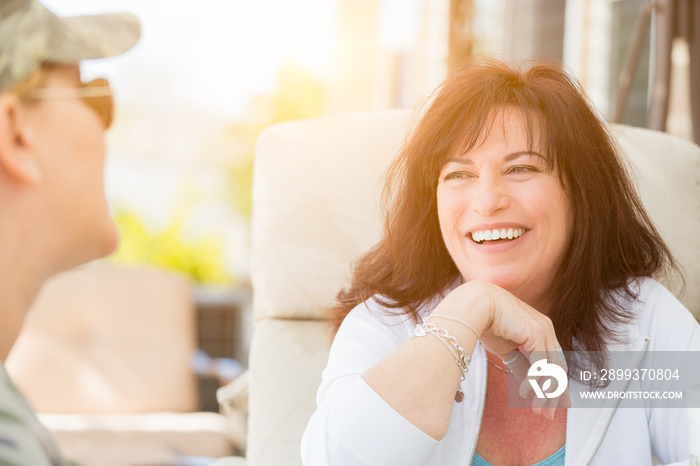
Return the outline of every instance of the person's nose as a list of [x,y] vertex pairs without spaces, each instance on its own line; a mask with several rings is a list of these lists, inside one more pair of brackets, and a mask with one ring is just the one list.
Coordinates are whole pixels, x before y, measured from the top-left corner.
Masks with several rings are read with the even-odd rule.
[[489,176],[480,176],[477,186],[472,199],[472,209],[483,216],[490,216],[495,214],[508,207],[508,194],[505,186],[497,178]]

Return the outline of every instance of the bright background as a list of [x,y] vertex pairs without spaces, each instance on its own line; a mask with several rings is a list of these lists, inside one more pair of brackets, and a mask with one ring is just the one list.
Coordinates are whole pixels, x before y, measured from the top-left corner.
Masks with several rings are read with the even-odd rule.
[[[334,65],[347,71],[352,65],[334,63],[340,24],[337,2],[330,0],[182,1],[128,0],[48,0],[44,3],[60,16],[120,11],[134,12],[142,22],[142,39],[132,51],[119,57],[83,63],[84,78],[103,76],[112,80],[118,105],[115,123],[108,135],[107,191],[121,234],[121,246],[112,260],[129,263],[144,263],[184,271],[198,282],[227,284],[247,282],[248,273],[250,186],[254,139],[262,128],[273,122],[330,113],[325,84],[339,78],[333,74]],[[398,49],[414,44],[420,27],[420,0],[390,0],[374,6],[366,2],[351,6],[350,20],[362,30],[378,29],[377,41],[385,48]],[[363,102],[339,90],[335,111],[366,109],[345,107],[343,102]],[[375,14],[365,19],[364,13],[370,10]]]
[[124,56],[85,62],[82,67],[85,78],[103,76],[111,79],[117,98],[116,124],[108,134],[109,160],[106,168],[108,196],[118,220],[123,242],[117,256],[125,261],[150,262],[189,272],[198,280],[223,283],[246,279],[248,268],[248,201],[238,188],[249,189],[248,174],[251,138],[268,121],[276,118],[269,102],[280,89],[279,70],[286,66],[288,76],[301,73],[308,78],[327,75],[333,40],[334,2],[324,0],[202,1],[108,0],[48,0],[44,3],[60,16],[130,10],[142,20],[142,36],[138,45]]
[[[615,103],[618,79],[643,0],[278,0],[170,0],[44,0],[59,16],[129,10],[141,19],[143,31],[140,43],[124,56],[84,63],[84,77],[104,76],[112,80],[118,104],[115,125],[108,135],[107,191],[123,239],[113,261],[161,266],[183,272],[199,283],[246,286],[249,273],[249,244],[250,192],[255,138],[266,125],[281,121],[334,113],[392,107],[414,107],[423,102],[448,72],[455,40],[462,33],[465,53],[497,53],[514,61],[547,55],[561,59],[581,79],[601,113],[609,116]],[[690,139],[687,100],[687,49],[681,42],[674,45],[674,66],[682,71],[675,73],[669,131]],[[624,122],[635,125],[645,124],[653,57],[646,39]]]

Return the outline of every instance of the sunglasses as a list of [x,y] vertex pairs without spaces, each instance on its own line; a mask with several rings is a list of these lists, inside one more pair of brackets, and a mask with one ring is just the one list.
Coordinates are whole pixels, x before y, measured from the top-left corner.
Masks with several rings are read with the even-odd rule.
[[81,86],[76,88],[38,88],[30,90],[23,97],[27,99],[36,100],[68,99],[79,98],[83,100],[87,105],[97,112],[106,129],[110,127],[113,120],[114,104],[113,94],[108,81],[101,78],[85,83],[81,83]]

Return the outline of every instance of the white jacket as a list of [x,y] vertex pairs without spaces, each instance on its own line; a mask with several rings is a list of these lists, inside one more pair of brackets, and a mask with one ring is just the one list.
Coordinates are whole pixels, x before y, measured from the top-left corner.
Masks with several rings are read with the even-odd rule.
[[[414,426],[395,411],[364,382],[360,375],[412,336],[415,325],[408,316],[397,316],[371,299],[352,310],[343,322],[333,343],[328,361],[317,396],[318,409],[311,418],[303,437],[301,451],[304,466],[399,466],[469,465],[475,450],[485,396],[488,365],[483,347],[478,343],[475,349],[469,371],[461,387],[465,395],[464,402],[454,404],[447,433],[441,441],[435,440]],[[687,410],[680,408],[624,408],[624,399],[617,408],[572,408],[568,410],[566,433],[566,465],[652,466],[652,453],[664,464],[688,465],[689,450]],[[644,351],[700,351],[700,326],[687,309],[662,285],[651,279],[642,279],[639,300],[633,304],[636,320],[622,330],[627,336],[628,344],[614,346],[609,350]],[[569,381],[569,391],[584,389],[577,382]]]

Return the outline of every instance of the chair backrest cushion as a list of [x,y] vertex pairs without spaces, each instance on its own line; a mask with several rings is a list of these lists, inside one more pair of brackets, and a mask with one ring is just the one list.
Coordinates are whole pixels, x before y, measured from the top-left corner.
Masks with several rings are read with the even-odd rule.
[[378,201],[382,189],[381,180],[389,161],[399,148],[408,126],[410,114],[402,110],[387,110],[368,113],[345,114],[279,124],[266,129],[257,141],[253,189],[252,256],[253,307],[257,319],[268,317],[320,319],[349,275],[351,261],[379,240],[381,222]]

